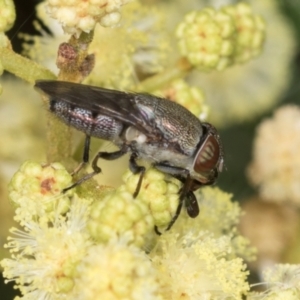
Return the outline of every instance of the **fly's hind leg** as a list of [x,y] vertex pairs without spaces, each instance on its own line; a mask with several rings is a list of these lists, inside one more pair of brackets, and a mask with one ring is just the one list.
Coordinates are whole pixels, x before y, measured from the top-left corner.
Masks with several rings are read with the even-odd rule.
[[[70,186],[62,190],[63,194],[64,193],[88,180],[101,172],[101,168],[97,165],[99,159],[101,158],[107,160],[114,160],[122,156],[127,153],[127,149],[128,148],[124,147],[118,151],[109,153],[110,152],[98,152],[98,153],[95,157],[92,162],[92,166],[93,172],[87,174],[74,183]],[[89,156],[90,138],[91,137],[87,136],[86,139],[83,157],[83,162],[75,169],[76,173],[75,174],[79,172],[82,168],[89,160]]]
[[88,135],[86,135],[85,140],[84,148],[83,159],[82,161],[71,174],[73,176],[75,175],[88,163],[89,159],[90,142],[90,138],[92,138]]

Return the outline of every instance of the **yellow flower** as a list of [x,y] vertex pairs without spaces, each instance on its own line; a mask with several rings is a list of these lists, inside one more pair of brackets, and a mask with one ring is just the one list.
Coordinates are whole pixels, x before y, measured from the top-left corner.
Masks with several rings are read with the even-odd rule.
[[9,185],[9,198],[17,208],[15,219],[20,222],[35,220],[37,221],[46,222],[53,219],[58,211],[62,214],[68,210],[70,203],[70,195],[72,195],[75,190],[69,190],[66,194],[62,194],[62,190],[70,185],[72,181],[72,177],[60,163],[56,163],[43,165],[32,161],[28,161],[22,164],[20,169],[13,177]]
[[107,242],[114,236],[128,236],[131,242],[138,246],[144,246],[147,240],[147,235],[153,231],[154,225],[154,221],[146,204],[138,199],[134,199],[131,193],[118,189],[115,191],[109,192],[106,196],[93,203],[91,210],[91,217],[88,223],[89,232],[94,239],[99,242]]
[[76,265],[86,254],[87,249],[91,244],[90,239],[86,231],[86,224],[89,201],[73,197],[72,204],[68,213],[64,216],[60,215],[60,211],[57,211],[55,220],[47,224],[41,224],[34,221],[23,221],[24,230],[14,228],[10,231],[15,235],[9,238],[9,242],[6,246],[12,254],[12,259],[6,259],[2,260],[1,265],[4,269],[3,275],[7,278],[6,282],[15,281],[17,287],[25,298],[32,299],[65,299],[66,294],[71,294],[74,286],[74,278]]
[[263,44],[265,39],[266,31],[266,26],[264,21],[262,17],[253,13],[251,6],[249,4],[242,2],[237,3],[239,4],[222,7],[222,11],[228,14],[233,17],[234,23],[237,29],[237,33],[235,38],[234,53],[233,58],[234,62],[243,63],[259,55],[263,50]]
[[201,70],[207,71],[216,70],[223,70],[234,63],[240,62],[244,62],[260,54],[263,48],[263,44],[265,37],[265,25],[263,19],[259,16],[254,14],[251,8],[248,4],[242,2],[235,5],[227,6],[222,7],[218,12],[212,8],[205,8],[199,11],[193,11],[185,16],[184,21],[179,24],[176,33],[179,40],[179,46],[181,54],[187,58],[191,64]]
[[181,234],[179,235],[183,237],[186,231],[191,231],[195,228],[201,228],[201,230],[206,230],[214,234],[215,237],[227,236],[231,242],[232,252],[231,254],[233,258],[238,256],[250,261],[254,259],[256,251],[245,237],[241,235],[237,228],[242,212],[238,202],[233,202],[232,197],[233,195],[225,192],[216,187],[204,187],[195,192],[200,209],[200,214],[194,219],[190,218],[185,212],[182,212],[180,217],[174,225],[172,232]]
[[266,22],[266,40],[262,52],[260,56],[242,65],[235,65],[221,72],[213,72],[209,74],[204,74],[199,72],[195,72],[188,78],[191,85],[199,86],[199,83],[206,96],[206,101],[210,108],[210,116],[209,121],[217,127],[225,127],[232,124],[244,122],[264,113],[274,106],[281,98],[290,81],[291,75],[291,64],[294,58],[295,48],[295,41],[292,29],[286,19],[282,16],[276,0],[270,0],[260,1],[252,0],[248,2],[254,12],[262,16]]
[[133,246],[128,246],[125,241],[113,239],[108,244],[95,246],[89,248],[88,252],[77,268],[78,276],[76,283],[76,289],[78,296],[74,299],[96,300],[100,299],[111,300],[120,300],[125,299],[139,300],[143,299],[154,300],[162,299],[158,294],[160,283],[159,274],[152,265],[151,261],[147,255],[139,249]]
[[242,259],[238,258],[232,259],[228,258],[232,250],[230,243],[230,238],[225,236],[216,238],[207,231],[193,232],[190,231],[180,238],[178,234],[166,233],[160,238],[158,244],[151,254],[153,262],[159,273],[162,286],[162,293],[165,299],[170,299],[174,300],[179,299],[202,300],[242,299],[242,295],[248,292],[249,286],[246,280],[248,273]]
[[300,206],[300,188],[299,184],[300,172],[300,158],[299,154],[300,144],[300,108],[295,105],[288,105],[278,109],[275,113],[273,117],[262,122],[258,128],[254,144],[253,159],[248,171],[248,176],[253,185],[258,187],[260,196],[265,200],[278,202],[285,201],[292,202]]
[[130,237],[130,242],[138,246],[149,247],[147,244],[153,240],[154,226],[164,228],[170,223],[177,209],[179,199],[178,194],[180,186],[180,182],[154,169],[150,169],[145,173],[138,196],[134,200],[133,195],[136,189],[140,175],[133,175],[129,170],[123,177],[125,183],[114,191],[106,193],[104,197],[93,203],[91,211],[91,217],[88,223],[90,233],[97,241],[106,242],[113,236],[120,236],[125,235]]
[[[178,180],[159,171],[153,168],[151,168],[145,173],[139,194],[137,197],[137,199],[147,204],[149,211],[152,216],[154,220],[154,225],[160,227],[164,227],[168,226],[174,215],[177,209],[179,201],[179,192],[181,184]],[[121,188],[127,189],[130,193],[134,194],[139,178],[140,174],[134,175],[130,172],[126,172],[123,177],[125,182],[125,186]]]
[[183,22],[180,23],[176,31],[176,34],[179,40],[178,44],[181,54],[187,58],[191,64],[201,70],[208,71],[215,69],[218,70],[222,70],[232,63],[231,57],[234,52],[234,38],[236,30],[233,20],[229,14],[219,11],[217,11],[212,8],[206,8],[199,11],[193,11],[186,15]]

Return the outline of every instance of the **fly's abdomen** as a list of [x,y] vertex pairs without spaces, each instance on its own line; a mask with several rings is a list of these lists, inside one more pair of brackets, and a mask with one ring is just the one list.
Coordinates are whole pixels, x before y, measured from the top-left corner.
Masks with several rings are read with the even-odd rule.
[[88,135],[97,137],[102,139],[109,140],[113,140],[119,137],[123,129],[122,123],[110,117],[101,114],[101,112],[95,112],[72,105],[63,101],[50,100],[50,111],[56,115],[60,119],[65,123],[70,126],[72,126]]

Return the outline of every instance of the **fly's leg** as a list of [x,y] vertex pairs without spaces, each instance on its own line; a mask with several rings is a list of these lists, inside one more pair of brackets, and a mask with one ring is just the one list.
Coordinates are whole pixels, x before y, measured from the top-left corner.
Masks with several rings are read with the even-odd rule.
[[186,178],[185,182],[184,182],[182,187],[180,191],[179,199],[179,203],[176,211],[175,214],[166,229],[166,231],[170,230],[173,225],[178,218],[180,214],[183,204],[184,201],[186,201],[187,197],[190,196],[191,190],[190,192],[191,185],[193,181],[190,177],[190,175],[188,171]]
[[[194,180],[190,183],[190,188],[186,195],[185,201],[185,205],[188,215],[192,218],[196,218],[199,214],[200,210],[197,199],[196,198],[193,192],[201,187],[205,186],[212,185],[214,184],[218,176],[218,173],[216,169],[214,169],[210,178],[205,183]],[[174,176],[179,180],[184,183],[186,179],[179,176]]]
[[[127,149],[128,148],[124,147],[120,150],[115,152],[108,153],[110,152],[99,152],[95,157],[92,162],[92,164],[93,172],[87,174],[70,186],[62,190],[63,194],[64,193],[88,180],[101,172],[101,168],[97,165],[99,159],[101,158],[107,160],[113,160],[117,159],[127,153]],[[85,148],[84,151],[84,160],[88,159],[86,160],[88,161],[83,161],[83,164],[87,162],[88,162],[89,154],[89,148]],[[88,144],[89,147],[89,141],[86,145]]]
[[200,211],[199,207],[198,202],[193,192],[191,191],[189,191],[186,196],[185,201],[185,205],[188,215],[192,218],[194,218],[198,216]]
[[[171,220],[166,229],[166,231],[170,230],[173,225],[176,221],[180,214],[183,204],[187,197],[191,199],[192,187],[194,180],[190,178],[190,174],[188,170],[183,168],[171,166],[161,163],[155,165],[155,168],[176,178],[183,182],[183,185],[179,193],[179,202],[175,213]],[[161,234],[158,229],[156,225],[155,227],[155,232],[159,235]],[[195,206],[194,200],[196,199],[192,199],[193,206],[194,204]],[[199,213],[199,209],[198,207],[198,211],[197,215]]]
[[133,198],[136,198],[140,190],[142,182],[145,172],[145,167],[137,165],[136,160],[138,156],[136,153],[132,153],[129,160],[129,167],[132,173],[135,174],[140,174],[139,180],[135,191],[133,194]]
[[90,141],[91,137],[88,135],[86,135],[85,140],[84,148],[83,159],[82,161],[71,174],[73,177],[76,174],[88,163],[89,159]]
[[[193,192],[194,191],[205,185],[207,185],[195,180],[193,180],[191,181],[189,190],[186,195],[185,200],[185,205],[188,215],[192,218],[194,218],[198,216],[200,211],[199,207],[198,202]],[[183,177],[178,175],[173,175],[173,176],[184,184],[186,182],[186,178]],[[209,182],[208,184],[213,184]]]

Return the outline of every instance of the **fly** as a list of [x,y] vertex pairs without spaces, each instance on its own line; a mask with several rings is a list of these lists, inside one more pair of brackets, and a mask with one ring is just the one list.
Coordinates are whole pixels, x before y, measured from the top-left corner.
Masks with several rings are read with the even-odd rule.
[[114,160],[130,152],[129,167],[134,174],[140,174],[139,180],[133,196],[138,196],[146,168],[137,164],[136,159],[142,159],[151,163],[155,168],[180,180],[183,184],[180,191],[178,208],[166,230],[170,229],[178,217],[184,203],[190,217],[195,218],[199,213],[198,203],[193,192],[202,186],[214,184],[223,167],[223,152],[220,138],[215,127],[208,123],[201,123],[199,119],[182,106],[172,101],[147,94],[139,93],[130,93],[75,83],[59,81],[51,81],[45,80],[36,82],[36,87],[49,97],[49,110],[66,124],[84,132],[86,136],[83,157],[83,161],[77,171],[89,160],[90,136],[113,142],[120,150],[113,152],[99,152],[92,161],[93,172],[86,175],[65,190],[69,190],[101,172],[100,168],[97,163],[100,158],[107,160]]

